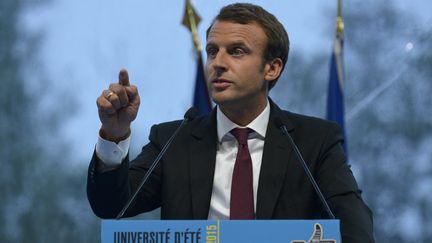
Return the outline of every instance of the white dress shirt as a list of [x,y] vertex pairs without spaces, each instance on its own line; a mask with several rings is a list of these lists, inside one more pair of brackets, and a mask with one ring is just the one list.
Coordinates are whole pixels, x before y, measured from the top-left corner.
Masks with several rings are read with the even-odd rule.
[[[225,116],[221,110],[217,106],[217,125],[218,145],[216,155],[216,161],[212,192],[208,219],[229,219],[230,211],[230,200],[232,176],[238,148],[238,142],[230,132],[231,130],[240,126],[234,123]],[[254,208],[256,209],[258,182],[260,171],[265,137],[270,114],[270,110],[269,101],[261,114],[245,127],[252,129],[254,131],[249,133],[248,142],[248,146],[252,161],[253,175]],[[96,154],[101,161],[108,167],[114,167],[120,164],[127,155],[130,144],[130,137],[122,141],[117,144],[113,142],[105,140],[99,136],[96,146]]]
[[[229,219],[230,213],[230,201],[232,177],[238,149],[238,143],[234,136],[230,133],[231,130],[240,126],[234,123],[225,116],[218,106],[217,111],[217,123],[218,145],[216,156],[216,161],[212,193],[209,212],[208,219],[218,219],[220,220]],[[248,134],[248,146],[252,161],[253,177],[254,208],[256,209],[257,194],[259,175],[261,166],[264,143],[270,112],[269,101],[261,114],[245,127],[252,129],[254,131]]]
[[99,135],[95,150],[96,152],[97,157],[107,166],[105,167],[114,167],[120,165],[123,160],[127,155],[129,149],[130,143],[130,136],[124,140],[120,141],[118,144],[114,142],[106,140],[100,137],[100,135]]

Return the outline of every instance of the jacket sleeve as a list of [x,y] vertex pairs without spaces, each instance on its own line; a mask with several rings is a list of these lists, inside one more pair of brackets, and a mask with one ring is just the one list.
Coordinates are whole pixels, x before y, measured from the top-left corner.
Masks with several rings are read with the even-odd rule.
[[[87,196],[93,212],[100,218],[115,218],[121,210],[137,188],[154,160],[160,151],[157,126],[156,125],[151,128],[149,138],[150,142],[142,148],[142,150],[138,157],[129,162],[129,155],[124,159],[119,167],[109,170],[98,171],[98,167],[101,162],[94,152],[88,169],[87,186]],[[126,212],[124,217],[130,217],[138,214],[156,209],[160,206],[161,184],[161,167],[159,164],[155,169]]]
[[343,140],[339,127],[335,124],[331,123],[322,147],[320,149],[321,158],[317,165],[317,180],[335,217],[340,220],[341,226],[342,242],[359,242],[363,243],[370,242],[374,242],[373,229],[373,222],[372,213],[361,197],[361,193],[353,174],[346,160],[347,160],[345,153],[342,148],[341,144]]

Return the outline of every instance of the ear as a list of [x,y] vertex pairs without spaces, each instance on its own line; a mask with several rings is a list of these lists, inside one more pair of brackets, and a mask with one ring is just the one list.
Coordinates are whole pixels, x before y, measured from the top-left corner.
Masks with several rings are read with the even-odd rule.
[[264,79],[267,81],[272,81],[276,79],[280,76],[283,65],[283,63],[281,59],[280,58],[276,58],[272,60],[266,62],[264,69]]

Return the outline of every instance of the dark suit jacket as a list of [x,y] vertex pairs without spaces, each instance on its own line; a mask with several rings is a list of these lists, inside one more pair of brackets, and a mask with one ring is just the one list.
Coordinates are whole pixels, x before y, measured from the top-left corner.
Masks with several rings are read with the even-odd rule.
[[[271,112],[265,140],[257,197],[256,219],[305,219],[328,218],[313,188],[295,155],[287,139],[274,123],[275,117],[279,117],[287,127],[303,156],[336,217],[341,220],[341,229],[343,242],[373,242],[373,232],[372,213],[362,200],[357,184],[349,167],[346,162],[346,157],[341,146],[342,138],[339,127],[333,123],[284,111],[271,102]],[[196,118],[189,123],[182,129],[138,196],[125,215],[132,216],[161,207],[161,219],[207,219],[208,215],[212,190],[217,145],[216,110],[214,109],[210,115]],[[87,187],[88,198],[95,215],[104,218],[111,218],[115,217],[137,186],[150,165],[168,139],[179,125],[181,121],[175,121],[152,126],[149,137],[150,142],[144,146],[138,157],[130,162],[127,157],[118,168],[101,173],[97,171],[98,158],[94,154],[90,164]]]

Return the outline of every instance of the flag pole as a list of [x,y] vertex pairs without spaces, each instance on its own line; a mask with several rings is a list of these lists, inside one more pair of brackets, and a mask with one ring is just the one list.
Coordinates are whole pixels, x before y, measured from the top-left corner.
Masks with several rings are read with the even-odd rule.
[[340,85],[343,90],[344,86],[344,82],[345,82],[343,70],[344,70],[342,60],[342,53],[344,34],[344,22],[342,14],[342,0],[338,0],[337,7],[336,29],[336,33],[335,37],[336,37],[334,44],[334,51],[337,57],[336,60],[337,70],[337,74],[339,78]]
[[336,34],[338,38],[342,38],[343,37],[344,27],[344,23],[342,15],[342,0],[338,0],[337,12],[336,27]]
[[199,53],[203,50],[202,49],[199,39],[198,34],[197,27],[201,19],[193,8],[190,2],[190,0],[186,0],[185,12],[184,15],[182,24],[186,26],[190,31],[191,32],[194,45],[196,52]]
[[211,111],[212,105],[206,83],[206,80],[202,58],[201,56],[202,48],[199,40],[197,28],[198,25],[201,20],[200,16],[197,14],[190,1],[191,0],[185,0],[185,9],[182,23],[185,27],[189,29],[192,35],[192,38],[197,59],[197,70],[195,84],[194,92],[193,105],[198,111],[198,115],[205,115]]
[[342,0],[338,0],[337,3],[336,31],[333,43],[331,59],[330,66],[330,73],[328,89],[327,106],[327,111],[326,118],[339,124],[345,141],[342,145],[347,154],[347,148],[345,127],[344,110],[344,79],[343,56],[343,41],[344,23],[342,15]]

